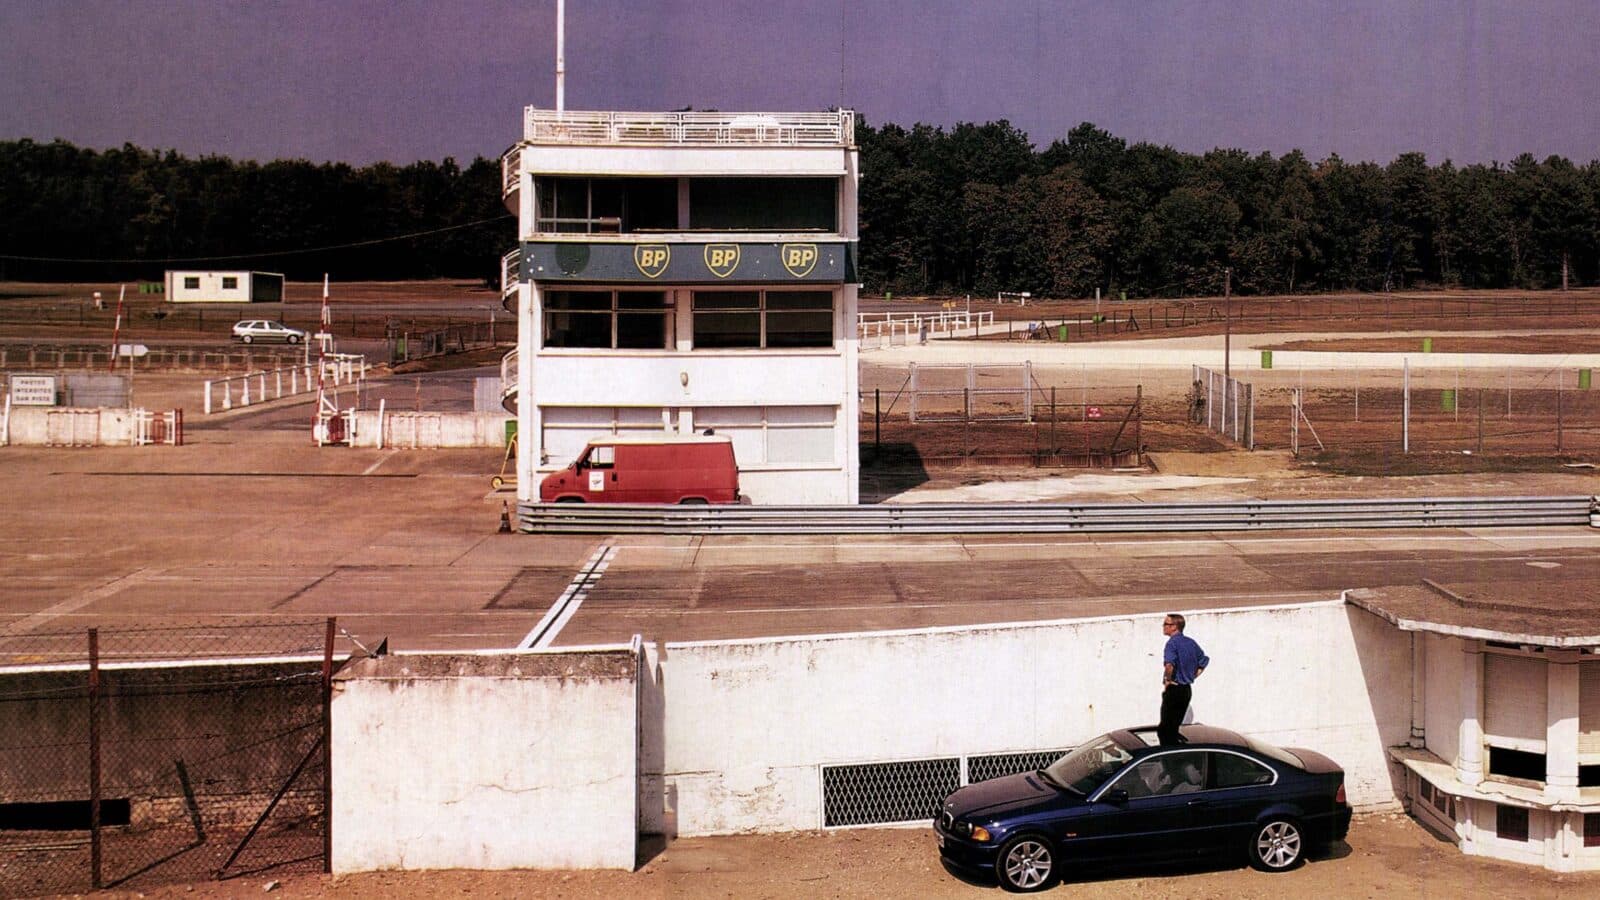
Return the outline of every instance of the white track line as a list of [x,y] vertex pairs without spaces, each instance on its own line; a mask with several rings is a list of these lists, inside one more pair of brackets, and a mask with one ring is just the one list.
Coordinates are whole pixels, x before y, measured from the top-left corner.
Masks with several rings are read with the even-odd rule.
[[47,608],[25,616],[0,628],[0,636],[12,637],[33,631],[43,624],[57,618],[70,615],[82,608],[136,585],[152,580],[157,573],[148,568],[143,568],[115,579],[99,587],[53,605]]
[[579,608],[592,586],[596,584],[618,552],[612,545],[602,545],[591,557],[532,630],[518,643],[517,650],[546,649]]

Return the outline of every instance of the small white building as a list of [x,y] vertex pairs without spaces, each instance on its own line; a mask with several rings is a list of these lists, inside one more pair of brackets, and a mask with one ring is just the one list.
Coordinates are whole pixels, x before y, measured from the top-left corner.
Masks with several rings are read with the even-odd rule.
[[190,271],[170,270],[165,273],[165,294],[169,302],[226,303],[279,302],[284,300],[285,275],[278,273],[243,271]]
[[1600,632],[1600,603],[1590,596],[1526,599],[1482,594],[1473,587],[1424,587],[1350,591],[1349,601],[1389,620],[1412,639],[1410,745],[1391,749],[1391,757],[1403,767],[1404,783],[1397,786],[1413,816],[1467,853],[1542,866],[1555,871],[1600,870]]
[[520,344],[504,369],[519,421],[518,500],[535,500],[540,477],[571,462],[590,438],[615,434],[692,433],[709,428],[732,437],[743,493],[759,504],[844,504],[857,502],[859,412],[856,333],[857,158],[853,113],[657,113],[554,111],[528,107],[521,140],[502,157],[504,200],[519,217],[519,246],[503,260],[505,303],[518,317]]

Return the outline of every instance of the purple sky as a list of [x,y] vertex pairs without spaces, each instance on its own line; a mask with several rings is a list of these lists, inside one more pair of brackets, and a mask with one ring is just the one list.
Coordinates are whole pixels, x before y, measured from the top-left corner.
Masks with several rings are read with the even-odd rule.
[[[1590,0],[964,0],[568,0],[568,109],[816,110],[842,102],[878,125],[1011,119],[1041,148],[1083,120],[1119,135],[1197,152],[1219,146],[1382,161],[1411,149],[1462,163],[1559,154],[1580,162],[1600,157],[1600,4]],[[122,144],[261,159],[290,157],[361,162],[496,156],[517,138],[523,105],[554,106],[554,0],[3,0],[0,4],[0,138],[64,139],[97,149]]]

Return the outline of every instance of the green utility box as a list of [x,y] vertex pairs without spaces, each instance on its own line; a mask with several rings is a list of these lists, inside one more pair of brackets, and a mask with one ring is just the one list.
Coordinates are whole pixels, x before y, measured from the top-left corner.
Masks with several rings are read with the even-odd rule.
[[1422,353],[1431,353],[1433,340],[1431,337],[1426,337],[1422,339]]
[[1443,412],[1455,412],[1457,405],[1456,391],[1453,389],[1444,389],[1441,393],[1441,407]]
[[504,422],[504,439],[505,445],[509,446],[515,439],[518,431],[518,420],[514,419],[509,419]]
[[1273,351],[1269,350],[1261,350],[1261,369],[1271,369],[1272,365]]
[[1580,390],[1587,390],[1591,389],[1591,383],[1592,369],[1580,369],[1578,373],[1578,386]]
[[1122,301],[1126,301],[1127,299],[1126,291],[1122,289],[1119,293],[1119,299]]
[[1064,323],[1059,326],[1058,336],[1060,342],[1068,342],[1068,325]]

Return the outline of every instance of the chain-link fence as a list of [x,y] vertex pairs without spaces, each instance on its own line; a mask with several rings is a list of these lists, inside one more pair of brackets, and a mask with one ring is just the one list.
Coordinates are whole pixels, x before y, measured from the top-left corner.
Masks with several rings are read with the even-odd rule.
[[1379,453],[1446,453],[1536,457],[1554,457],[1600,452],[1600,391],[1592,390],[1587,370],[1552,371],[1507,369],[1503,371],[1432,369],[1411,371],[1321,370],[1291,377],[1293,386],[1256,387],[1255,432],[1257,448],[1298,450],[1301,454],[1321,450]]
[[1096,387],[1093,392],[1079,385],[1060,386],[1042,384],[1029,376],[1028,388],[981,389],[975,394],[966,389],[926,391],[917,398],[921,410],[914,419],[908,412],[910,378],[900,391],[877,389],[860,394],[862,462],[870,467],[934,464],[981,464],[1104,467],[1136,465],[1143,463],[1145,402],[1142,387]]
[[0,897],[72,892],[111,887],[134,889],[165,882],[325,870],[328,802],[328,724],[335,622],[328,620],[0,635]]

